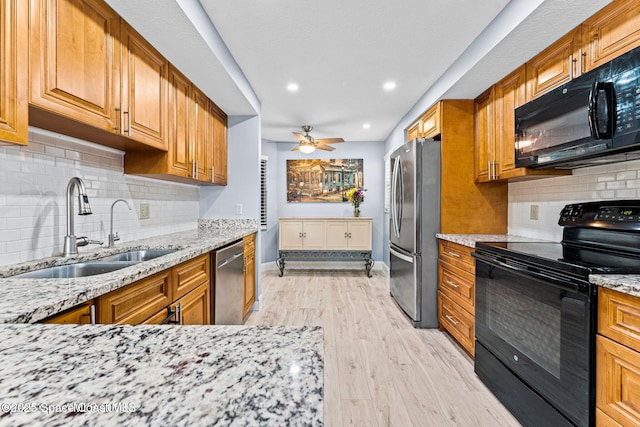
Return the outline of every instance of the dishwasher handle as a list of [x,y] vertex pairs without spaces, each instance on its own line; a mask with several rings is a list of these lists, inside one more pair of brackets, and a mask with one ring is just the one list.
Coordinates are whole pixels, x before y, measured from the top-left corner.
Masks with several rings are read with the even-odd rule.
[[243,256],[245,254],[242,252],[237,254],[225,260],[220,264],[217,267],[218,269],[221,268],[226,265]]

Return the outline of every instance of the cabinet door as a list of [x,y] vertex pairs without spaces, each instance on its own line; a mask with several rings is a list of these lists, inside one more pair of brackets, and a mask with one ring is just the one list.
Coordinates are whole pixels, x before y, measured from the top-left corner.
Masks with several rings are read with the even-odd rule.
[[412,140],[420,137],[421,135],[420,125],[420,121],[418,121],[413,124],[407,129],[407,141],[411,141]]
[[493,103],[494,99],[494,86],[476,98],[474,105],[474,119],[475,123],[474,134],[474,138],[475,174],[477,182],[485,182],[491,179],[491,172],[494,162],[494,148],[495,130],[494,107]]
[[344,250],[348,248],[349,244],[349,240],[348,236],[349,230],[349,223],[346,221],[328,221],[325,223],[326,229],[326,249],[331,250]]
[[583,28],[584,73],[589,71],[635,48],[640,46],[640,2],[619,0],[613,2],[585,22]]
[[440,134],[440,109],[439,107],[440,103],[437,103],[421,117],[420,121],[422,134],[421,136],[424,138],[432,138]]
[[209,103],[211,116],[212,128],[213,150],[213,164],[214,172],[213,183],[219,185],[227,185],[227,146],[228,142],[227,137],[227,115],[212,102]]
[[98,304],[98,323],[109,324],[137,324],[149,318],[162,310],[172,302],[171,268],[101,296],[97,298]]
[[193,160],[195,161],[196,179],[201,182],[212,183],[212,170],[214,154],[214,146],[212,134],[210,134],[210,128],[212,124],[208,98],[199,90],[195,87],[192,87],[193,106],[192,117],[192,140]]
[[169,65],[167,60],[126,23],[122,21],[121,37],[123,45],[122,97],[123,133],[136,140],[158,148],[166,148],[167,99],[166,98],[168,73]]
[[304,249],[314,249],[321,250],[325,248],[325,221],[303,221],[303,245]]
[[279,250],[291,250],[302,249],[302,243],[303,221],[288,221],[290,220],[282,221],[279,222]]
[[27,82],[28,78],[28,2],[24,0],[0,0],[0,140],[23,145],[28,144],[28,104],[27,100],[28,92]]
[[211,325],[210,292],[210,287],[208,283],[203,283],[177,301],[174,305],[179,305],[180,317],[182,325]]
[[515,170],[515,109],[525,103],[525,66],[522,66],[495,85],[495,132],[498,169],[498,177],[509,171]]
[[104,130],[117,131],[120,116],[117,110],[120,106],[120,45],[117,41],[120,23],[119,16],[101,0],[32,0],[30,14],[30,103],[37,107],[54,112]]
[[42,323],[53,324],[90,324],[95,321],[95,308],[94,301],[91,300],[87,302],[50,317],[42,321]]
[[172,66],[169,70],[169,92],[168,101],[169,105],[168,136],[167,140],[168,144],[168,172],[174,175],[185,177],[190,177],[192,173],[191,152],[191,139],[189,121],[192,107],[191,94],[191,82]]
[[256,274],[255,247],[245,252],[244,259],[244,302],[242,312],[242,318],[248,314],[256,299]]
[[579,34],[579,30],[575,30],[566,35],[532,59],[526,63],[526,77],[527,83],[526,100],[529,101],[569,81],[578,75],[576,71],[576,63],[578,60],[578,54],[574,54],[574,39]]
[[354,250],[371,250],[372,246],[371,221],[367,220],[361,220],[359,221],[349,221],[348,224],[348,248]]

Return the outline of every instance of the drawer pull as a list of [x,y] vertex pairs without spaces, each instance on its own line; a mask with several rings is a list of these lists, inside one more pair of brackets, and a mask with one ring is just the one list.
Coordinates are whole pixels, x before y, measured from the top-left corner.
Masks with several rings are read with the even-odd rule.
[[459,286],[453,282],[448,280],[445,280],[445,283],[456,289],[459,289]]
[[455,318],[451,315],[445,315],[446,318],[455,326],[459,325],[460,322],[458,322],[454,320]]
[[461,256],[459,254],[449,251],[448,250],[447,254],[457,258],[461,258]]

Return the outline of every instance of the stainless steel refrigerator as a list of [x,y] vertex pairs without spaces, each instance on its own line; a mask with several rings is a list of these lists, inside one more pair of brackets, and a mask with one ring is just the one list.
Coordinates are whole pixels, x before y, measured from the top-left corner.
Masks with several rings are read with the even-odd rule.
[[390,234],[390,293],[412,322],[415,327],[434,328],[438,326],[437,310],[437,274],[438,247],[435,235],[440,229],[440,196],[441,142],[430,139],[417,139],[408,142],[393,152],[391,156],[391,191]]

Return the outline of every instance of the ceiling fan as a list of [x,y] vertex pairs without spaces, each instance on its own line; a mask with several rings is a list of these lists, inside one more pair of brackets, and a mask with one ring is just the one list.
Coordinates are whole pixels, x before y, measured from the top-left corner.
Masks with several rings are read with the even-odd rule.
[[326,144],[340,143],[344,142],[344,138],[331,138],[315,139],[308,134],[314,128],[309,125],[303,125],[302,129],[305,134],[303,135],[297,132],[293,132],[293,133],[299,141],[299,144],[292,148],[292,152],[298,150],[306,154],[310,153],[317,149],[328,151],[332,151],[336,149]]

